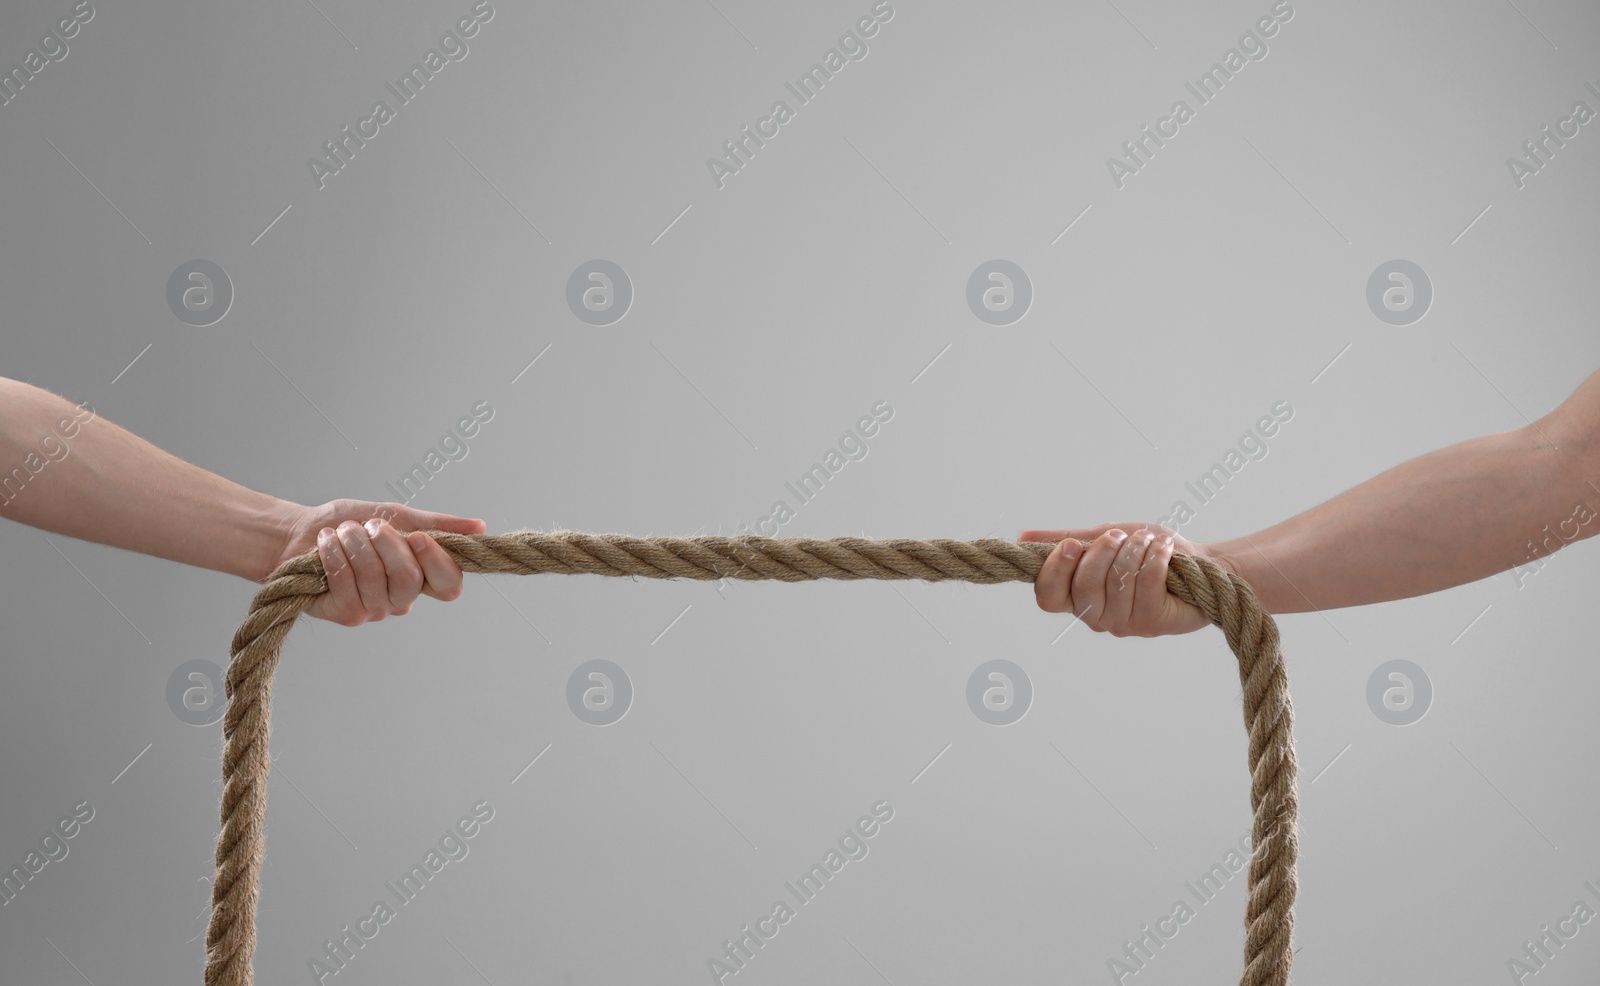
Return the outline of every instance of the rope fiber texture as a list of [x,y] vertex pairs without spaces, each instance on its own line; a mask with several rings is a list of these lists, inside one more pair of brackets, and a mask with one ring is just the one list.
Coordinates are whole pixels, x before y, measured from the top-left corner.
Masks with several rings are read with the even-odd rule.
[[[914,579],[988,584],[1033,581],[1054,544],[1000,540],[723,537],[639,537],[564,531],[466,535],[427,530],[467,573],[548,573],[716,580]],[[1204,612],[1221,629],[1238,660],[1248,745],[1253,821],[1241,986],[1286,986],[1289,977],[1296,879],[1298,804],[1291,704],[1277,626],[1245,581],[1204,558],[1174,552],[1169,562],[1167,591]],[[222,798],[204,981],[209,986],[251,986],[256,914],[263,857],[272,681],[285,635],[328,585],[318,554],[314,550],[284,563],[269,576],[233,638],[226,680]]]

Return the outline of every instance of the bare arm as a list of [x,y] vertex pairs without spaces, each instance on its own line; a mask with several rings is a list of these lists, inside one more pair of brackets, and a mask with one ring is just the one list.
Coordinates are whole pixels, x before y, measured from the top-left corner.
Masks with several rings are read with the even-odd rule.
[[281,553],[294,504],[248,489],[178,458],[109,421],[46,390],[14,380],[0,379],[0,508],[0,516],[62,534],[258,580],[264,576]]
[[1211,545],[1250,584],[1269,612],[1286,613],[1351,606],[1415,596],[1475,581],[1542,558],[1565,545],[1600,532],[1600,493],[1596,451],[1600,428],[1600,373],[1595,373],[1559,408],[1530,426],[1475,438],[1411,459],[1300,514],[1257,533]]
[[[1157,524],[1111,524],[1076,530],[1029,530],[1020,539],[1059,541],[1034,584],[1039,607],[1051,612],[1074,612],[1093,628],[1121,636],[1184,633],[1209,623],[1202,613],[1165,592],[1166,569],[1173,551],[1207,557],[1247,580],[1269,613],[1287,613],[1362,605],[1438,591],[1524,565],[1600,531],[1600,372],[1594,373],[1558,408],[1526,427],[1473,438],[1402,463],[1310,509],[1255,534],[1215,543],[1194,543]],[[1093,542],[1081,550],[1077,539]]]
[[331,585],[308,612],[348,626],[407,612],[419,592],[449,600],[461,594],[460,566],[422,529],[481,534],[484,522],[417,510],[403,505],[342,499],[315,506],[301,505],[252,490],[178,458],[85,408],[30,384],[0,377],[0,517],[66,535],[261,581],[283,562],[316,547]]

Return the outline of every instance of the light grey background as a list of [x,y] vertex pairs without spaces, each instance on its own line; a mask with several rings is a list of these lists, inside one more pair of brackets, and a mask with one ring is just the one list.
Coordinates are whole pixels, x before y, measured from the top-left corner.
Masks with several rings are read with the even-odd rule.
[[[62,393],[192,462],[287,499],[376,499],[479,400],[496,415],[414,503],[516,527],[690,535],[754,523],[877,400],[896,409],[874,441],[780,532],[808,536],[1014,537],[1021,529],[1157,519],[1278,400],[1295,415],[1182,533],[1206,541],[1253,533],[1415,455],[1545,414],[1597,365],[1592,263],[1600,238],[1600,123],[1591,123],[1519,190],[1505,162],[1600,83],[1600,10],[1579,0],[1295,4],[1268,49],[1202,108],[1184,89],[1270,10],[1268,2],[895,3],[864,59],[847,66],[720,190],[705,166],[869,9],[869,3],[520,4],[499,0],[464,60],[449,65],[320,191],[306,164],[472,7],[467,1],[103,4],[57,61],[0,110],[0,283],[7,303],[0,371]],[[1220,633],[1119,640],[1038,611],[1027,585],[730,584],[472,576],[462,599],[356,630],[302,620],[277,675],[257,982],[314,983],[306,965],[480,799],[497,811],[471,845],[336,976],[338,983],[707,983],[707,964],[878,800],[894,806],[893,821],[729,983],[1115,982],[1107,965],[1249,829],[1246,751],[1234,664]],[[1600,559],[1587,544],[1559,554],[1520,587],[1509,573],[1422,599],[1280,619],[1296,705],[1303,815],[1295,981],[1506,983],[1509,960],[1600,882],[1593,591]],[[219,791],[220,727],[184,724],[165,703],[169,674],[195,658],[222,662],[254,588],[248,582],[14,525],[1,525],[0,865],[18,865],[60,815],[88,799],[96,817],[0,914],[0,981],[20,983],[199,983]],[[1245,877],[1241,874],[1137,975],[1138,984],[1233,982],[1239,974]],[[184,324],[165,305],[168,276],[194,258],[220,265],[235,289],[230,312],[207,328]],[[613,660],[633,681],[633,707],[617,724],[592,727],[567,708],[567,677],[592,659]],[[590,327],[565,305],[568,275],[595,257],[623,267],[636,294],[621,322]],[[1368,275],[1397,257],[1427,271],[1435,298],[1421,322],[1391,327],[1366,307]],[[989,726],[966,706],[968,675],[999,657],[1026,669],[1034,703],[1019,723]],[[1028,272],[1033,308],[1014,325],[986,325],[965,304],[973,269],[999,257]],[[1402,658],[1426,670],[1434,705],[1414,726],[1380,722],[1365,697],[1373,670]],[[1181,98],[1196,116],[1119,191],[1105,162]],[[13,65],[73,5],[55,0],[0,11],[0,67]],[[1532,982],[1588,984],[1600,970],[1600,924],[1587,925]]]

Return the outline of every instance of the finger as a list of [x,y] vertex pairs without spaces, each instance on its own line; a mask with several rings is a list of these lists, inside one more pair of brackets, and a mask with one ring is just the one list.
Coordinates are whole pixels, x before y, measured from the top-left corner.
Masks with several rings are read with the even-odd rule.
[[1042,610],[1052,613],[1072,612],[1073,605],[1070,589],[1072,577],[1084,549],[1076,539],[1067,538],[1060,541],[1042,564],[1034,583],[1037,604]]
[[1136,578],[1135,594],[1128,622],[1130,631],[1139,635],[1154,635],[1161,632],[1161,620],[1166,611],[1167,577],[1170,558],[1175,550],[1175,543],[1170,535],[1162,535],[1148,548],[1143,565]]
[[369,621],[382,620],[390,611],[387,576],[381,560],[371,545],[365,528],[352,519],[339,524],[336,530],[353,573],[361,604]]
[[480,534],[486,532],[486,523],[480,518],[465,518],[447,514],[419,510],[403,506],[394,509],[394,515],[390,522],[409,530],[435,530],[463,534]]
[[390,615],[402,615],[409,612],[424,583],[423,572],[414,552],[410,550],[401,534],[391,525],[375,518],[365,524],[370,542],[385,570]]
[[407,535],[405,539],[421,566],[425,582],[422,592],[444,601],[453,600],[461,594],[463,585],[463,574],[454,558],[429,536],[418,530]]
[[1091,628],[1098,631],[1105,629],[1103,618],[1106,599],[1106,585],[1108,574],[1121,545],[1127,536],[1125,531],[1113,527],[1095,539],[1085,551],[1071,584],[1074,612]]
[[1129,634],[1129,620],[1137,592],[1137,579],[1155,535],[1149,529],[1139,529],[1125,539],[1117,553],[1107,578],[1104,623],[1108,630],[1118,637]]
[[323,617],[344,626],[355,626],[365,621],[364,611],[355,582],[354,575],[340,540],[332,528],[323,528],[318,537],[317,550],[323,566],[328,587],[327,593],[320,601]]

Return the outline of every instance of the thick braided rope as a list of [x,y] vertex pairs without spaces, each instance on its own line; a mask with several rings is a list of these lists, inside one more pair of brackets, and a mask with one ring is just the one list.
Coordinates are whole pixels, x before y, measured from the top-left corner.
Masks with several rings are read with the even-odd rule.
[[[427,531],[468,573],[549,573],[713,580],[915,579],[980,583],[1033,582],[1053,544],[998,540],[722,537],[637,537],[615,534],[521,531],[500,535],[466,535]],[[1276,623],[1260,606],[1247,583],[1206,559],[1175,553],[1169,561],[1168,591],[1204,612],[1224,633],[1238,660],[1249,746],[1253,823],[1242,986],[1286,986],[1289,977],[1296,879],[1298,809],[1290,698]],[[328,587],[320,560],[314,551],[283,563],[268,579],[233,638],[226,684],[222,800],[205,974],[206,986],[251,986],[256,907],[263,856],[271,687],[283,640],[299,615]]]

